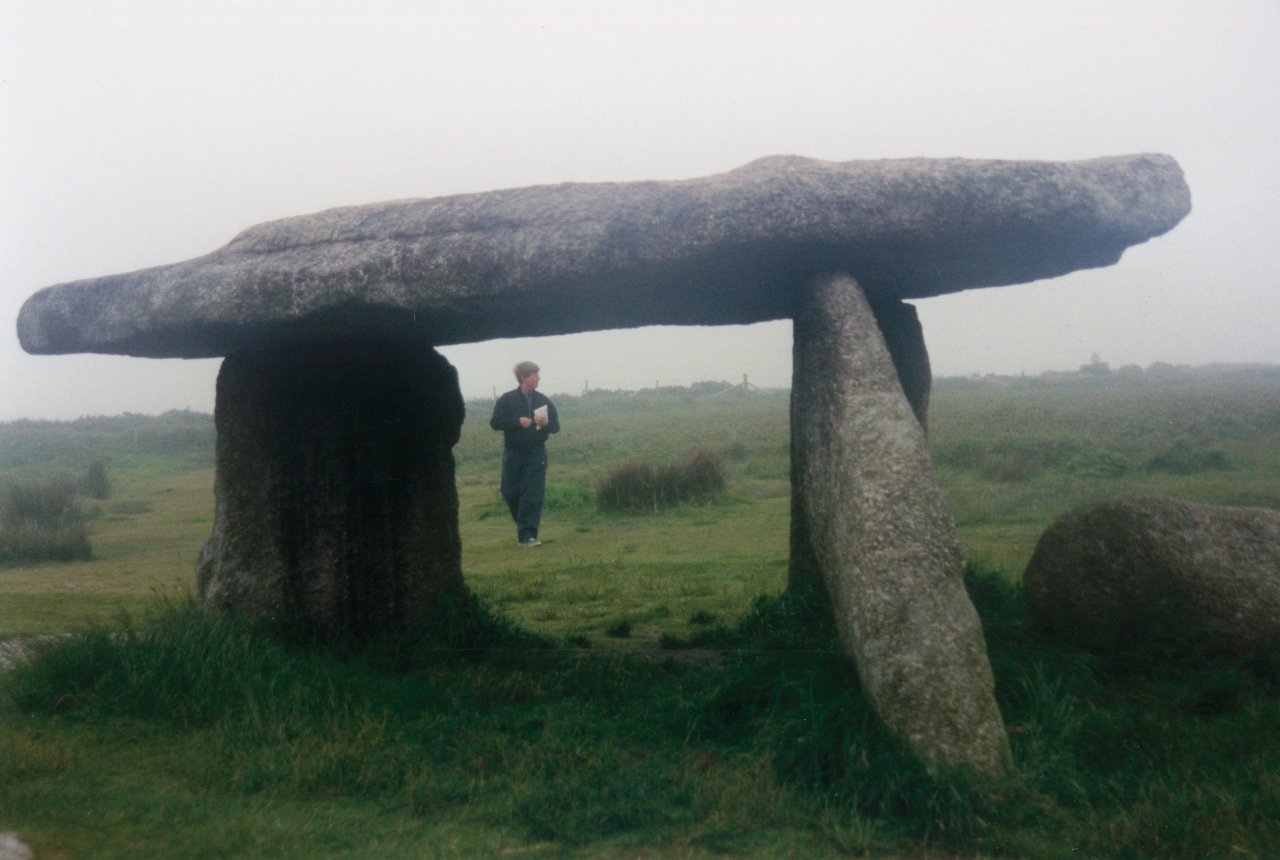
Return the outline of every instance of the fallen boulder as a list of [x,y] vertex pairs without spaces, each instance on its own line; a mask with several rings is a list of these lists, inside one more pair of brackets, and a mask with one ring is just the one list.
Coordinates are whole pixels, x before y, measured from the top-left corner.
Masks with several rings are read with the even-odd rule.
[[1022,579],[1031,614],[1045,630],[1064,641],[1102,651],[1122,649],[1151,642],[1223,653],[1237,653],[1280,644],[1280,511],[1262,508],[1215,507],[1167,498],[1135,495],[1120,497],[1072,511],[1051,525],[1041,537]]
[[0,860],[30,860],[35,856],[30,848],[16,833],[0,833]]

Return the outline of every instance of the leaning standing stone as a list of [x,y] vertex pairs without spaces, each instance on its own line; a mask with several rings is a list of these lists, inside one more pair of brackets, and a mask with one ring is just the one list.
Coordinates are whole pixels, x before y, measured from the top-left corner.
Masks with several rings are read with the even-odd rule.
[[1261,508],[1214,507],[1168,498],[1133,495],[1121,497],[1070,512],[1050,526],[1042,536],[1024,573],[1024,588],[1030,611],[1043,627],[1058,638],[1092,649],[1113,651],[1150,641],[1231,653],[1280,644],[1280,511]]
[[816,278],[801,297],[795,317],[792,418],[794,473],[813,554],[825,580],[842,644],[855,660],[862,684],[881,717],[929,764],[969,768],[984,774],[1001,774],[1010,756],[980,622],[964,588],[962,550],[949,512],[931,468],[923,428],[908,402],[870,308],[858,284],[846,276]]

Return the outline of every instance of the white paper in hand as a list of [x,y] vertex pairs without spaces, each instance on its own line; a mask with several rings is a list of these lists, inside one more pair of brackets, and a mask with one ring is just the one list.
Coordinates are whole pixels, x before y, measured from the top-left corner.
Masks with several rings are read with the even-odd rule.
[[538,423],[536,420],[539,416],[545,421],[548,416],[548,407],[544,405],[534,409],[535,425],[539,430],[543,425]]

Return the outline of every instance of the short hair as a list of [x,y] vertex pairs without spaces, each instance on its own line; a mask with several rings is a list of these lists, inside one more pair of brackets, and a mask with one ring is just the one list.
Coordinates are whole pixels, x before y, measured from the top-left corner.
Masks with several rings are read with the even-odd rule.
[[531,361],[525,361],[517,364],[514,368],[514,374],[518,382],[523,382],[525,378],[533,374],[541,372],[539,366],[535,363]]

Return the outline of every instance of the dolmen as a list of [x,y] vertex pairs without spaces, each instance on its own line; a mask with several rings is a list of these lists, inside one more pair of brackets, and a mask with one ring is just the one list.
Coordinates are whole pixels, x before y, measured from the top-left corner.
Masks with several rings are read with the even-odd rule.
[[360,636],[398,628],[428,617],[434,601],[463,588],[452,453],[464,414],[456,373],[434,348],[457,343],[649,325],[718,325],[794,319],[792,556],[789,588],[819,590],[829,601],[844,645],[877,712],[931,766],[1001,773],[1009,756],[979,620],[964,590],[962,550],[932,471],[924,439],[931,371],[912,300],[975,288],[1023,283],[1117,262],[1126,248],[1171,230],[1190,211],[1189,191],[1172,157],[1146,154],[1066,163],[943,159],[830,162],[798,157],[766,157],[724,174],[691,180],[553,185],[341,208],[254,226],[208,256],[176,264],[50,287],[29,298],[17,320],[21,344],[32,354],[91,352],[158,357],[224,357],[216,391],[217,461],[215,524],[198,562],[198,591],[208,606]]

